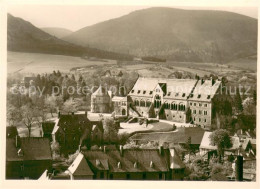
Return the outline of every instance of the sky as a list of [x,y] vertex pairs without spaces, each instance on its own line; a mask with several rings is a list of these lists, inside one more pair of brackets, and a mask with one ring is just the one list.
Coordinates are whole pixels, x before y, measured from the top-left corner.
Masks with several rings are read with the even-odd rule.
[[[22,18],[30,22],[37,27],[41,28],[44,27],[56,27],[65,28],[74,31],[78,30],[84,27],[88,26],[104,21],[122,16],[128,14],[133,11],[148,8],[153,6],[132,6],[127,5],[123,6],[113,5],[52,5],[20,5],[14,4],[8,6],[7,11],[14,16]],[[237,4],[234,6],[203,6],[167,6],[168,7],[185,9],[198,10],[222,10],[241,14],[255,18],[257,18],[258,12],[257,7],[253,4],[249,4],[249,6],[244,6]]]

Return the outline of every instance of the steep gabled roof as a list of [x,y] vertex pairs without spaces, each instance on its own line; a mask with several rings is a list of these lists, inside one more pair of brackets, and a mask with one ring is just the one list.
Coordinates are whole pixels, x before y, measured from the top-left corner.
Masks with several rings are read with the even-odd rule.
[[105,88],[100,85],[99,88],[90,96],[109,96],[108,92],[105,90]]
[[43,122],[42,125],[43,133],[46,134],[51,134],[55,125],[55,122],[47,121],[48,122]]
[[[125,149],[124,148],[123,153],[122,157],[119,150],[108,150],[104,152],[100,150],[91,150],[83,152],[86,158],[92,165],[94,167],[97,169],[101,169],[99,168],[98,168],[96,162],[97,160],[101,162],[100,164],[105,168],[105,162],[108,162],[109,170],[111,172],[166,172],[169,170],[168,165],[167,158],[164,156],[159,154],[159,153],[157,149]],[[135,167],[134,165],[136,162],[137,166]],[[151,161],[153,165],[152,167],[151,165]]]
[[[210,144],[210,136],[212,132],[210,132],[206,131],[203,136],[200,146],[200,148],[212,150],[217,150],[217,146],[215,146]],[[228,150],[234,150],[238,149],[240,145],[239,138],[237,137],[231,137],[231,141],[233,145],[231,148],[227,149]]]
[[[19,147],[16,147],[16,139],[14,138],[9,138],[7,139],[6,148],[6,160],[9,161],[13,161],[32,160],[51,160],[52,158],[51,152],[49,139],[48,138],[34,137],[27,138],[29,137],[19,138]],[[18,150],[21,149],[22,155],[18,157]]]
[[84,175],[90,175],[90,176],[94,175],[94,174],[90,168],[83,154],[81,153],[78,154],[78,155],[71,165],[68,169],[68,170],[71,174],[75,176],[75,175],[79,176]]
[[170,168],[173,169],[180,169],[185,168],[185,165],[184,164],[177,153],[177,151],[173,148],[174,149],[170,149]]
[[194,94],[188,98],[190,99],[188,100],[202,101],[209,102],[215,95],[221,84],[221,81],[219,80],[214,80],[216,81],[210,80],[206,80],[202,82],[201,83],[201,79],[197,84],[192,94]]

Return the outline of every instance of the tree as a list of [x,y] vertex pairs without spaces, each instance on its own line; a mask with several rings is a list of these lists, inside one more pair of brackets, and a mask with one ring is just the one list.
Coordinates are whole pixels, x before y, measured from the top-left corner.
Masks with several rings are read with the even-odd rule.
[[210,144],[214,146],[216,145],[217,147],[219,162],[221,162],[221,160],[224,155],[224,149],[227,148],[231,148],[232,146],[232,142],[229,135],[228,131],[223,129],[219,129],[212,132],[209,137],[210,139]]
[[77,105],[75,101],[74,102],[72,98],[71,98],[67,100],[64,104],[62,108],[63,110],[64,111],[68,113],[72,113],[77,111]]
[[236,90],[236,94],[234,98],[234,105],[238,114],[242,113],[243,110],[242,101],[239,90]]
[[9,123],[9,126],[15,126],[16,122],[18,122],[19,121],[21,117],[20,114],[20,110],[14,106],[10,104],[10,105],[7,106],[7,119]]
[[111,118],[106,118],[103,120],[104,132],[104,142],[113,143],[117,142],[118,138],[118,133],[119,129],[117,125],[113,119]]
[[190,157],[191,153],[195,153],[195,149],[191,143],[191,137],[188,137],[187,141],[186,142],[183,147],[184,149],[188,151],[189,155],[189,163],[190,161]]
[[36,109],[31,105],[28,104],[21,107],[21,115],[23,124],[27,127],[28,131],[28,137],[32,136],[31,135],[31,130],[33,123],[35,120],[35,113]]
[[57,105],[56,106],[56,101],[55,96],[50,96],[45,99],[45,104],[49,112],[50,112],[52,116],[53,118],[53,113],[56,109]]

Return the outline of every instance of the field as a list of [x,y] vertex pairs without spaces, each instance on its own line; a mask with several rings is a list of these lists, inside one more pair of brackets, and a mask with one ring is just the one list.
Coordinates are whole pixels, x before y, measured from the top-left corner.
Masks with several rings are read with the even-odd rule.
[[54,71],[52,70],[59,70],[62,72],[69,72],[71,68],[78,67],[82,67],[94,65],[98,65],[101,66],[105,64],[114,64],[117,62],[113,60],[105,61],[99,60],[101,61],[94,61],[83,59],[79,57],[66,56],[60,55],[51,55],[47,54],[31,53],[9,52],[8,51],[7,58],[7,72],[10,73],[14,73],[18,72],[23,73],[49,73]]
[[92,73],[96,71],[105,70],[119,69],[125,72],[134,72],[138,73],[140,77],[172,78],[175,78],[178,73],[182,75],[181,78],[194,78],[195,74],[201,77],[212,74],[216,75],[220,77],[226,76],[231,85],[237,85],[243,76],[244,79],[243,84],[256,85],[256,79],[257,57],[255,56],[239,59],[225,64],[207,63],[183,62],[169,61],[161,63],[151,62],[136,62],[130,61],[118,63],[116,60],[90,59],[85,59],[78,57],[32,53],[8,52],[7,65],[8,73],[34,74],[49,73],[54,71],[52,70],[59,70],[64,73],[73,71],[88,74]]

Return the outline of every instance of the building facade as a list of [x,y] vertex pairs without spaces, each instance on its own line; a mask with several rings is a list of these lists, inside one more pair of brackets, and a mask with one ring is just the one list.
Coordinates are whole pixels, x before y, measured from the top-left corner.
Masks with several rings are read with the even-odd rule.
[[95,150],[89,150],[81,151],[75,160],[72,164],[68,169],[68,172],[72,179],[87,179],[110,180],[182,180],[184,176],[184,172],[185,166],[179,157],[175,149],[164,149],[161,147],[158,149],[124,149],[121,145],[118,149],[107,149],[105,146],[103,149]]
[[111,97],[105,89],[105,88],[101,87],[103,86],[98,86],[100,87],[91,95],[91,112],[94,113],[109,113],[111,110]]
[[201,126],[204,128],[210,127],[212,120],[212,111],[214,104],[214,99],[216,97],[221,85],[221,81],[212,79],[208,80],[182,79],[168,79],[146,78],[138,78],[134,86],[127,96],[128,97],[112,97],[113,104],[116,116],[122,116],[124,112],[128,116],[138,117],[137,116],[150,118],[154,117],[160,119],[165,119],[171,121],[185,123],[193,123]]
[[31,137],[29,138],[25,137],[21,138],[18,135],[14,138],[7,138],[6,143],[6,179],[38,179],[46,169],[50,173],[52,170],[52,157],[49,139],[39,137],[35,138]]

